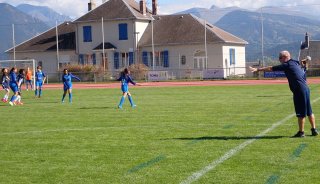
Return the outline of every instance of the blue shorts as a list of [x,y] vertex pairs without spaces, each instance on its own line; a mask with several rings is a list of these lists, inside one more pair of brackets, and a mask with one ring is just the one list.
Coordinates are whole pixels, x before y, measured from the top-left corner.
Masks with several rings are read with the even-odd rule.
[[72,89],[72,84],[64,84],[64,85],[63,89],[64,87],[64,91],[66,91],[70,89]]
[[42,87],[43,83],[42,81],[36,81],[36,87]]
[[2,88],[5,89],[9,89],[9,88],[8,84],[2,84]]
[[13,92],[16,93],[19,91],[18,87],[16,83],[12,83],[11,85],[10,83],[10,87]]
[[313,115],[312,114],[312,109],[310,99],[310,91],[309,89],[305,89],[305,90],[294,92],[293,95],[294,104],[295,108],[296,116],[299,117],[303,118],[304,117]]
[[128,90],[128,86],[127,85],[123,85],[122,84],[121,89],[123,93],[130,92]]

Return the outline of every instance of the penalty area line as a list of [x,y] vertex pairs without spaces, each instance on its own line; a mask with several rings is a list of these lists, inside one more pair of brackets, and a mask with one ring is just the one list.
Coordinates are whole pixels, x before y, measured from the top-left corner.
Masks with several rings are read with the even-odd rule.
[[[197,181],[203,176],[212,170],[216,168],[216,167],[232,157],[245,148],[249,145],[253,143],[257,140],[273,130],[284,123],[289,120],[295,116],[295,114],[291,114],[289,115],[283,119],[275,123],[270,127],[252,138],[252,139],[246,141],[232,149],[226,152],[223,156],[218,159],[213,161],[208,165],[200,170],[196,172],[195,172],[186,179],[179,184],[190,184],[193,182]],[[320,97],[316,99],[311,102],[314,103],[320,100]]]

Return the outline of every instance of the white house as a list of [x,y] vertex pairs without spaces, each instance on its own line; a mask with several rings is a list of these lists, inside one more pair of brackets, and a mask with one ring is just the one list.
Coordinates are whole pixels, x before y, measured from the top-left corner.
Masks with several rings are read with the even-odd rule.
[[[58,68],[64,65],[68,64],[73,63],[79,59],[75,51],[76,47],[75,38],[75,29],[74,25],[69,22],[64,22],[58,26],[51,29],[35,37],[20,44],[15,47],[15,51],[16,59],[19,60],[35,59],[38,62],[35,64],[42,66],[48,74],[53,74],[57,72]],[[5,52],[9,53],[11,59],[13,59],[13,48],[12,48]],[[59,50],[57,55],[57,40]],[[57,31],[58,29],[58,40],[56,39]]]
[[[94,2],[91,0],[88,6],[89,12],[67,25],[65,24],[59,26],[58,30],[69,28],[74,37],[70,37],[68,42],[73,43],[73,47],[68,50],[63,48],[59,41],[60,61],[76,60],[80,64],[90,64],[99,66],[109,71],[116,71],[124,67],[137,63],[143,63],[151,69],[165,71],[171,71],[172,75],[177,75],[175,71],[179,69],[186,72],[182,75],[187,75],[194,71],[200,71],[206,73],[218,73],[219,76],[224,78],[233,75],[245,75],[245,46],[247,42],[208,23],[190,14],[180,15],[157,15],[157,0],[152,0],[152,11],[146,8],[146,4],[145,0],[140,0],[139,3],[134,0],[108,0],[98,7],[94,9]],[[19,45],[16,49],[18,53],[17,58],[34,58],[39,61],[53,72],[57,70],[58,63],[57,54],[55,54],[54,34],[52,29],[46,33],[32,39],[23,44]],[[50,49],[39,43],[45,40],[52,40]],[[37,51],[30,50],[28,46],[23,46],[24,44],[31,45],[40,49]],[[59,31],[59,40],[61,39],[62,31]],[[60,59],[62,55],[66,59]]]

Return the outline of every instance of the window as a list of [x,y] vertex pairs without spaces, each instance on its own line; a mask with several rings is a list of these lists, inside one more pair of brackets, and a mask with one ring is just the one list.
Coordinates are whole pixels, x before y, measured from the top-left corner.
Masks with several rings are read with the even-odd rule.
[[182,55],[180,59],[181,65],[185,65],[186,63],[186,56],[184,55]]
[[92,54],[91,57],[92,57],[92,61],[93,65],[96,65],[96,54]]
[[149,66],[148,63],[148,52],[143,52],[142,55],[143,64],[147,66]]
[[236,49],[232,48],[229,50],[230,54],[229,52],[230,56],[230,65],[235,65],[236,64],[235,57],[235,50]]
[[129,60],[128,62],[129,56],[128,58],[128,53],[121,53],[121,67],[125,67],[129,65]]
[[79,64],[84,65],[84,55],[80,54],[79,57]]
[[114,67],[115,69],[119,69],[119,54],[120,53],[116,52],[114,54]]
[[163,67],[164,67],[168,68],[169,66],[169,52],[168,51],[164,51],[162,52],[163,58]]
[[134,63],[134,53],[133,52],[129,52],[129,65],[135,64]]
[[86,42],[92,42],[92,27],[90,26],[84,26],[83,29],[83,41]]
[[119,24],[119,40],[128,40],[128,33],[127,24],[125,23],[121,24]]

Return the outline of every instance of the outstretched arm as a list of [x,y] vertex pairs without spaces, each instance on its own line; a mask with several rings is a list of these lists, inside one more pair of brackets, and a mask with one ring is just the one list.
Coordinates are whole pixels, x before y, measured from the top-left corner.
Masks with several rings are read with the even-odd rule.
[[265,67],[259,68],[257,68],[249,66],[249,70],[252,72],[265,71],[273,71],[272,68],[272,66]]
[[72,78],[74,78],[79,81],[80,81],[82,80],[78,77],[72,74],[70,74]]

